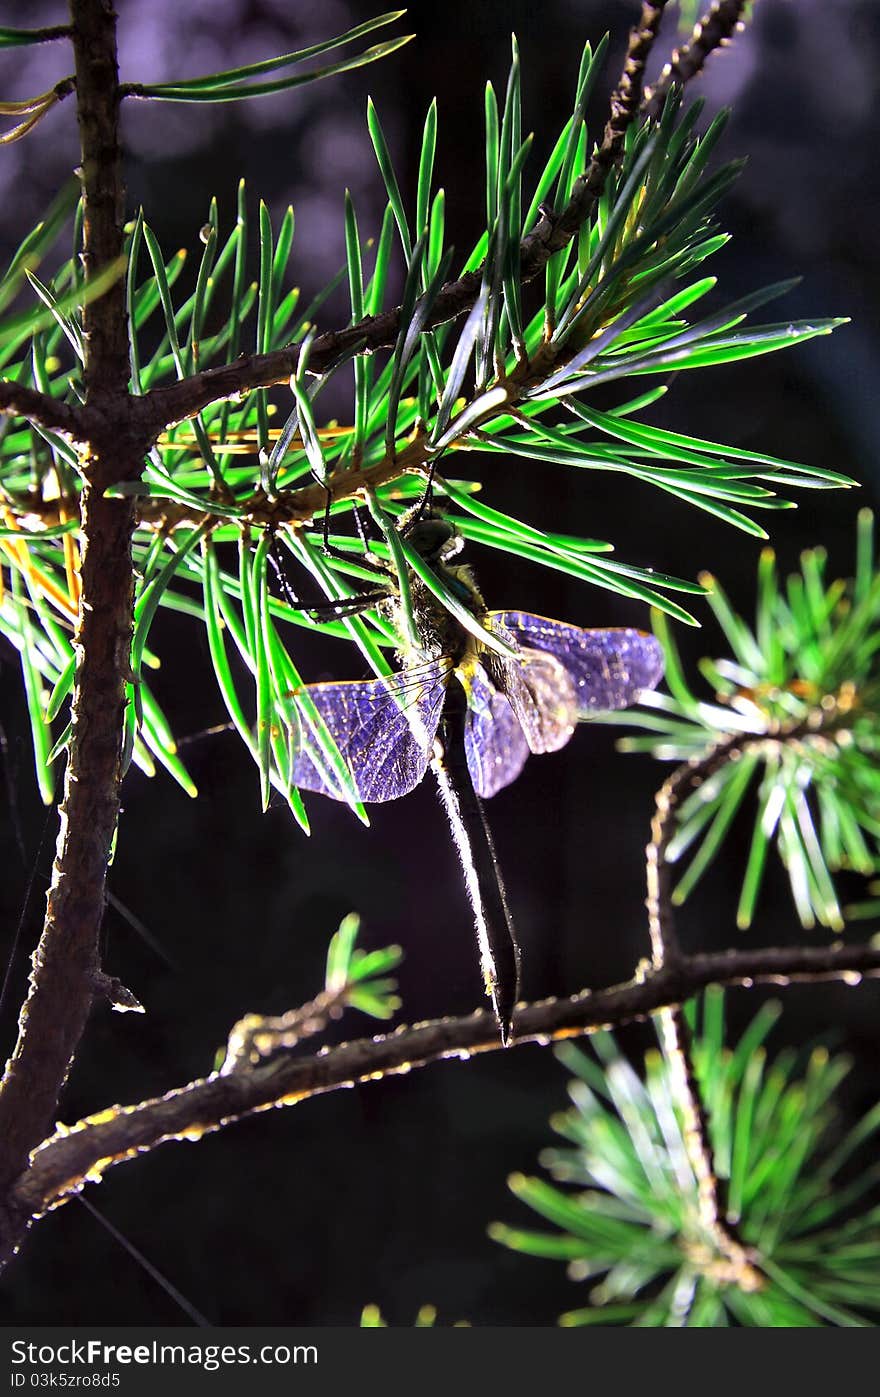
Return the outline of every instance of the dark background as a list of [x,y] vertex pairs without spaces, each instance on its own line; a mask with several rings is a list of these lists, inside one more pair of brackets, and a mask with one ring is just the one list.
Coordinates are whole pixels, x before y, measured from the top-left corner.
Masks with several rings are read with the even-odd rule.
[[[509,1170],[534,1170],[551,1112],[565,1105],[565,1076],[549,1051],[533,1047],[445,1065],[262,1115],[193,1146],[170,1146],[112,1173],[89,1198],[212,1323],[356,1324],[364,1302],[378,1302],[390,1323],[411,1324],[418,1304],[436,1303],[442,1322],[549,1324],[584,1297],[556,1263],[516,1258],[485,1238],[490,1219],[531,1220],[504,1188]],[[63,1103],[64,1119],[164,1090],[205,1072],[243,1010],[281,1011],[318,990],[327,939],[349,909],[362,913],[364,945],[403,944],[405,1019],[472,1010],[480,994],[471,926],[452,846],[430,781],[398,805],[375,808],[370,831],[330,801],[310,800],[314,836],[307,842],[283,807],[259,815],[256,771],[234,737],[220,734],[183,749],[202,796],[192,803],[169,780],[131,773],[110,889],[164,947],[165,962],[111,909],[106,918],[106,963],[148,1006],[145,1017],[96,1012]],[[769,318],[850,314],[854,324],[784,354],[680,377],[650,421],[854,474],[860,491],[801,493],[798,511],[771,517],[774,542],[787,569],[804,546],[824,542],[837,569],[850,568],[856,509],[877,496],[878,429],[872,391],[879,358],[875,248],[878,178],[874,148],[880,67],[880,16],[871,0],[760,0],[754,25],[697,85],[712,111],[729,101],[736,107],[721,154],[750,161],[720,217],[735,239],[713,262],[726,299],[795,273],[805,280]],[[546,153],[568,113],[583,40],[612,31],[611,84],[637,4],[557,0],[540,5],[449,0],[443,6],[415,3],[403,25],[418,32],[409,48],[368,70],[233,109],[133,104],[125,111],[130,209],[142,203],[166,250],[193,250],[213,192],[229,227],[238,176],[279,215],[291,199],[297,210],[294,270],[307,296],[342,264],[342,188],[351,187],[363,230],[377,227],[384,196],[363,119],[367,92],[374,95],[410,204],[425,107],[439,97],[438,179],[447,190],[450,237],[463,256],[479,233],[483,193],[481,122],[485,79],[503,94],[512,28],[521,42],[526,128]],[[564,753],[532,762],[489,810],[524,950],[524,994],[531,998],[624,979],[645,951],[643,853],[659,769],[647,758],[618,756],[609,729],[582,729]],[[494,457],[473,463],[488,501],[520,517],[615,541],[619,557],[687,576],[709,567],[742,607],[750,608],[759,543],[640,485]],[[124,79],[167,79],[252,61],[339,31],[373,12],[364,2],[284,0],[125,0],[119,5]],[[40,1225],[0,1285],[3,1323],[187,1323],[178,1305],[77,1201]],[[7,1050],[39,926],[55,831],[35,799],[17,661],[0,643],[0,700],[6,791],[0,812],[0,944],[9,944],[35,867],[4,1023]],[[845,1098],[852,1111],[871,1105],[878,1044],[876,990],[790,989],[779,1042],[821,1038],[857,1059]],[[759,924],[744,937],[732,925],[748,830],[742,829],[681,917],[682,936],[695,947],[824,939],[827,933],[801,934],[775,867]],[[77,160],[73,109],[68,101],[22,143],[0,153],[0,240],[12,248]],[[520,606],[588,625],[645,623],[636,606],[502,555],[474,551],[482,588],[494,606]],[[203,640],[184,617],[163,619],[157,692],[183,737],[223,720]],[[0,61],[0,94],[11,99],[45,89],[68,69],[68,55],[58,46]],[[304,673],[357,677],[359,657],[339,645],[296,652]],[[60,22],[60,3],[2,6],[4,24]],[[709,614],[704,630],[680,635],[688,656],[721,653]],[[728,1003],[734,1029],[755,1012],[757,996],[735,994]],[[357,1036],[372,1026],[353,1013],[335,1036]],[[592,132],[599,137],[608,86],[597,94]],[[623,1036],[634,1053],[651,1041],[648,1028]],[[344,322],[341,304],[321,326]]]

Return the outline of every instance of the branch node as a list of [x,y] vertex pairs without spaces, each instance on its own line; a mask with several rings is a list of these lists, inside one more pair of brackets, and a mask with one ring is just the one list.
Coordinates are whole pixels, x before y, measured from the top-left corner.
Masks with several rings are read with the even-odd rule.
[[304,1038],[323,1032],[329,1021],[341,1017],[345,1004],[345,996],[349,988],[347,981],[340,989],[324,991],[308,1004],[274,1017],[253,1013],[245,1015],[233,1026],[228,1039],[225,1059],[219,1074],[225,1076],[247,1070],[277,1052],[292,1050]]
[[91,978],[92,988],[96,998],[105,998],[110,1004],[112,1009],[118,1012],[127,1012],[146,1013],[143,1005],[137,998],[121,981],[118,977],[108,975],[100,971],[96,971]]

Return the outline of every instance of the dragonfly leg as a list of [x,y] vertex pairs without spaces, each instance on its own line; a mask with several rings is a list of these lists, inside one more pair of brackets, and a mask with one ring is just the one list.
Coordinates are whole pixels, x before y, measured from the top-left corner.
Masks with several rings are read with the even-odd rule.
[[430,515],[433,511],[434,502],[433,497],[433,484],[436,467],[436,461],[432,460],[426,477],[425,486],[422,496],[412,515],[413,522],[422,519],[426,514]]
[[[354,596],[336,599],[324,599],[310,604],[299,596],[292,586],[278,547],[277,539],[274,533],[267,554],[267,558],[275,575],[282,598],[291,609],[307,613],[317,621],[333,619],[363,611],[385,599],[388,594],[388,586],[370,587]],[[387,575],[385,570],[377,567],[376,572],[387,585]],[[339,556],[351,560],[342,550],[336,550]]]
[[431,458],[425,477],[425,485],[421,498],[416,506],[411,511],[409,517],[410,525],[415,524],[427,515],[432,517],[434,510],[434,484],[437,468],[437,463],[443,453],[441,452]]
[[302,603],[296,594],[287,575],[278,547],[277,536],[273,528],[271,541],[266,556],[272,568],[284,601],[293,609],[302,609]]
[[[374,524],[371,515],[360,505],[354,505],[353,512],[356,526],[365,554],[369,554],[369,543],[377,538],[381,541],[381,534]],[[368,529],[368,525],[372,525],[372,530]]]
[[[326,556],[350,563],[354,557],[352,553],[339,547],[331,542],[329,532],[330,512],[333,500],[332,491],[325,485],[326,498],[327,502],[322,521],[322,551]],[[358,565],[387,581],[389,571],[369,555],[369,542],[359,507],[355,506],[354,512],[357,529],[363,548],[363,555],[357,557]]]

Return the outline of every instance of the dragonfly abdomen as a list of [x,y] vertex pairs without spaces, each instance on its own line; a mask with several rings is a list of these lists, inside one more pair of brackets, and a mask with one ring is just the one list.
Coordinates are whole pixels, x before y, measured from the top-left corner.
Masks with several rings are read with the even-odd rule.
[[482,803],[473,786],[467,759],[465,740],[466,696],[458,684],[450,684],[438,730],[432,763],[457,849],[474,915],[483,976],[505,1046],[509,1040],[514,1007],[518,997],[520,960],[519,949],[489,826]]

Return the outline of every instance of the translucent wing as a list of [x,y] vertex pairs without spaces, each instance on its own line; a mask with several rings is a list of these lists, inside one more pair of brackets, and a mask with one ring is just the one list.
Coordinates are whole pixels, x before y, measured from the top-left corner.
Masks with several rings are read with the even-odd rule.
[[537,650],[554,657],[566,670],[574,684],[578,716],[585,716],[598,711],[622,708],[636,702],[641,691],[654,688],[663,675],[663,651],[657,640],[651,635],[630,628],[584,629],[522,611],[492,612],[491,625],[508,632],[523,649]]
[[483,668],[478,665],[467,677],[466,687],[468,704],[465,720],[465,745],[467,762],[475,790],[482,798],[488,798],[513,781],[520,773],[529,753],[526,738],[507,698],[491,684]]
[[[410,671],[371,681],[331,682],[306,686],[308,699],[314,704],[335,742],[359,799],[366,803],[388,801],[408,794],[423,780],[430,759],[448,682],[448,669],[439,661],[414,673]],[[308,724],[307,708],[301,704],[302,740],[293,765],[293,781],[297,786],[340,800],[348,799],[339,772]]]
[[574,681],[562,663],[553,655],[529,648],[523,648],[518,659],[509,661],[495,656],[486,661],[499,687],[507,697],[525,736],[529,749],[537,754],[558,750],[568,742],[574,731],[578,715],[578,705]]

